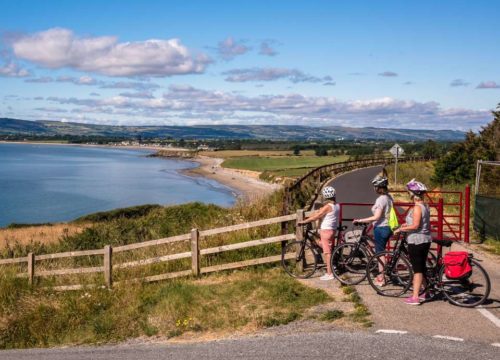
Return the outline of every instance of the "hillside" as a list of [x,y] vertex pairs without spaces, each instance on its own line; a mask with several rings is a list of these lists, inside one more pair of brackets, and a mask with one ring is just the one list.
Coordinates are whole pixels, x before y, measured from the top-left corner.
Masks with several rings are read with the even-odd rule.
[[425,140],[458,141],[463,140],[465,136],[464,132],[453,130],[423,130],[401,129],[340,127],[341,126],[321,127],[270,125],[218,125],[210,126],[206,125],[194,126],[117,126],[63,122],[42,120],[36,121],[30,121],[6,118],[0,118],[0,135],[58,136],[67,135],[77,136],[86,135],[90,136],[127,137],[135,138],[139,136],[146,138],[164,137],[191,139],[268,139],[291,140],[327,140],[331,139],[362,140]]

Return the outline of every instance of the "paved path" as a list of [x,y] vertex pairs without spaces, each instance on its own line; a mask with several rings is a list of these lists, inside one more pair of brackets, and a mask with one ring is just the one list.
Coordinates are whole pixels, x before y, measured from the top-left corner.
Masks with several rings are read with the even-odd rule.
[[301,334],[276,337],[249,337],[237,339],[190,344],[141,345],[68,348],[62,349],[0,351],[0,359],[5,360],[72,360],[76,359],[109,360],[140,360],[179,359],[188,360],[211,359],[215,360],[256,359],[290,360],[317,359],[412,359],[438,359],[442,360],[473,359],[499,359],[500,347],[469,342],[459,342],[442,339],[412,335],[335,331],[329,331],[312,334]]
[[[484,258],[479,255],[475,257],[483,260],[482,264],[490,275],[492,284],[492,290],[490,296],[490,302],[483,307],[486,309],[465,309],[454,306],[444,301],[436,301],[416,307],[405,305],[400,298],[388,298],[377,295],[367,282],[357,286],[357,290],[372,313],[375,329],[389,329],[405,331],[419,334],[448,336],[490,343],[500,343],[500,265],[491,258]],[[338,177],[329,183],[338,190],[338,202],[356,202],[373,203],[376,197],[370,184],[370,180],[381,170],[381,166],[354,171]],[[366,217],[370,215],[369,207],[361,208],[351,208],[342,214],[344,218]],[[458,244],[453,244],[453,250],[462,250]]]

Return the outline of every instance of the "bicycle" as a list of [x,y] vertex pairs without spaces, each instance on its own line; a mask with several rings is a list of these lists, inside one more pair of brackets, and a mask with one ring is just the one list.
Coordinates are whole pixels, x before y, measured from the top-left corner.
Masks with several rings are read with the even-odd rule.
[[[454,305],[465,307],[474,307],[483,303],[489,295],[491,284],[488,274],[475,258],[469,253],[469,261],[473,269],[469,276],[458,279],[447,279],[444,272],[445,268],[443,262],[442,247],[451,247],[453,240],[433,240],[432,242],[438,245],[437,254],[432,260],[433,264],[429,265],[429,257],[425,280],[426,285],[422,293],[428,295],[426,301],[436,298],[438,294],[443,294]],[[411,289],[413,272],[405,250],[407,246],[406,233],[401,233],[402,237],[398,238],[394,252],[386,251],[372,257],[367,265],[368,281],[379,295],[399,297]],[[374,279],[382,274],[384,279],[384,284],[376,284]],[[383,271],[379,271],[379,264],[383,264]],[[385,258],[385,265],[381,260]]]
[[470,264],[472,268],[472,272],[467,276],[455,279],[446,278],[442,252],[442,247],[450,247],[454,241],[448,240],[433,240],[438,246],[436,266],[427,269],[425,276],[426,285],[422,293],[429,295],[426,301],[436,298],[439,294],[443,294],[448,301],[455,305],[468,308],[478,306],[484,303],[488,297],[491,289],[491,282],[488,274],[484,268],[480,265],[478,260],[474,258],[472,253],[468,254]]
[[374,254],[372,249],[369,244],[372,240],[367,234],[369,223],[353,223],[353,227],[357,226],[362,227],[361,233],[355,242],[346,242],[335,247],[332,253],[331,260],[331,266],[334,277],[345,285],[355,285],[360,283],[367,278],[367,274],[366,268],[369,260]]
[[[317,269],[326,267],[326,265],[323,261],[322,255],[323,251],[321,247],[318,243],[320,241],[320,237],[317,231],[313,229],[310,223],[306,225],[306,230],[304,236],[304,240],[293,241],[288,243],[282,248],[281,263],[283,268],[287,274],[293,277],[305,279],[311,277]],[[336,242],[339,243],[342,241],[342,233],[348,227],[340,225],[337,229]],[[296,254],[293,256],[290,254]]]
[[[384,251],[374,255],[369,259],[365,269],[368,281],[374,290],[380,295],[394,297],[398,297],[405,293],[411,286],[411,281],[413,277],[413,271],[407,255],[406,233],[401,233],[398,237],[393,251]],[[377,280],[383,278],[382,282]]]

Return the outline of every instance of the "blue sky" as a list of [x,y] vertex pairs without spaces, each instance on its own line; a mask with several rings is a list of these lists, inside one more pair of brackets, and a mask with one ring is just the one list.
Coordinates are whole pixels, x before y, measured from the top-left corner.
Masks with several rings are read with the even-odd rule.
[[490,112],[500,101],[500,29],[497,25],[500,14],[500,2],[496,1],[228,1],[2,1],[0,5],[0,116],[27,119],[44,119],[109,124],[187,125],[198,124],[298,124],[316,126],[332,125],[477,130],[491,120]]

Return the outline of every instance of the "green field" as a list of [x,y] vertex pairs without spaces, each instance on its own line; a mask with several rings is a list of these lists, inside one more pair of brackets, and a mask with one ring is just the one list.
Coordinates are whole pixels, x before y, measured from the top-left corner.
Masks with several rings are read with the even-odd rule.
[[349,157],[345,155],[339,156],[325,156],[321,157],[317,156],[290,156],[268,157],[262,157],[254,156],[231,158],[225,160],[222,165],[223,167],[240,169],[264,172],[270,172],[277,176],[298,176],[302,175],[312,168],[332,163],[346,161]]

